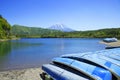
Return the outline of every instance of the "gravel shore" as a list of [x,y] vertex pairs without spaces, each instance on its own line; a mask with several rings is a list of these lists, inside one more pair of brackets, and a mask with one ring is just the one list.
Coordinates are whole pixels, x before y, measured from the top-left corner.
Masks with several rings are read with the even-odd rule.
[[109,47],[120,47],[120,40],[116,41],[118,42],[111,42],[109,43],[101,41],[100,43],[107,45]]
[[4,71],[0,72],[0,80],[42,80],[40,77],[40,75],[43,71],[42,72],[41,68],[30,68],[28,69],[16,70]]

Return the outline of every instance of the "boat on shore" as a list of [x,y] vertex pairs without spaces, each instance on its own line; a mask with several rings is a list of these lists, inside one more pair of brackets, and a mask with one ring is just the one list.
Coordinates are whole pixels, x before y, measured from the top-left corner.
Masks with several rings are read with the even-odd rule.
[[108,43],[113,42],[117,42],[119,40],[116,38],[107,38],[103,39],[103,41]]
[[[41,75],[44,76],[45,79],[47,75],[48,80],[120,80],[120,48],[115,48],[117,49],[112,49],[99,51],[93,52],[84,53],[72,54],[63,55],[57,58],[54,58],[51,62],[50,64],[43,65],[42,68],[45,74],[46,75]],[[49,75],[49,79],[48,77]]]

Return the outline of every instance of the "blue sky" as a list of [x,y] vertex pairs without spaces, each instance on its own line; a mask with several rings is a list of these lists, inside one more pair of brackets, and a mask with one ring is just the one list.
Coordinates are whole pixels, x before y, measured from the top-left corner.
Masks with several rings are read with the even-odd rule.
[[45,28],[57,23],[61,23],[64,24],[70,28],[77,30],[93,30],[107,28],[116,28],[120,27],[120,0],[0,0],[0,14],[5,18],[6,18],[11,25],[17,24],[22,25],[34,27],[41,27]]

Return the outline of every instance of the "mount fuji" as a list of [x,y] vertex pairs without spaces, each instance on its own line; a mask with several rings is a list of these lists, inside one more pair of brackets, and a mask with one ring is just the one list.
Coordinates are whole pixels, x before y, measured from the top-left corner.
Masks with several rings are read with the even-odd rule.
[[74,31],[74,30],[67,27],[63,24],[57,24],[53,25],[47,29],[59,30],[65,32],[70,32]]

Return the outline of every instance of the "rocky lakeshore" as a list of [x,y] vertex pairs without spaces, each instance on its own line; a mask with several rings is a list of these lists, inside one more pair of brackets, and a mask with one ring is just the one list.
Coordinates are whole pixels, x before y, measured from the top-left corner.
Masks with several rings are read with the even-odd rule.
[[118,42],[111,42],[109,43],[101,41],[100,43],[103,44],[107,45],[106,46],[106,48],[120,48],[120,40],[116,41]]
[[43,71],[42,72],[41,68],[30,68],[28,69],[16,70],[2,71],[0,73],[0,80],[42,80],[40,77],[40,75]]

